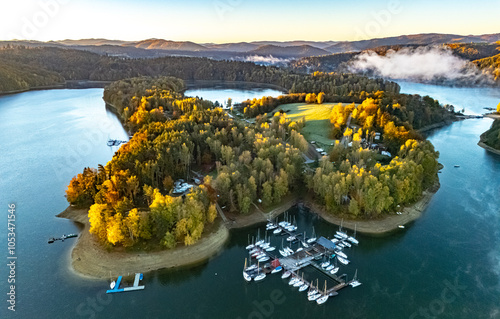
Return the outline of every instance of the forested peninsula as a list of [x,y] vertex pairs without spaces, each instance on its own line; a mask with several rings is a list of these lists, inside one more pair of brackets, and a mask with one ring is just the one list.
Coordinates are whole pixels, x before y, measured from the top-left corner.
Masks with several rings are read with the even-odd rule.
[[[205,229],[217,219],[216,205],[220,204],[227,211],[243,215],[250,213],[252,205],[259,203],[263,209],[280,203],[284,197],[295,192],[306,190],[331,214],[356,219],[376,219],[387,214],[394,214],[398,207],[414,203],[437,179],[438,152],[413,129],[413,123],[439,122],[450,119],[453,115],[436,101],[414,96],[401,95],[395,91],[358,92],[359,96],[366,95],[366,99],[359,105],[352,104],[335,108],[331,116],[331,131],[336,137],[346,126],[346,118],[350,116],[359,130],[343,130],[350,146],[336,142],[329,155],[314,163],[306,165],[302,153],[307,151],[309,144],[301,134],[301,129],[308,125],[307,121],[292,122],[285,114],[278,112],[270,117],[258,116],[253,124],[234,118],[208,101],[182,95],[184,81],[171,77],[148,78],[141,77],[114,82],[104,90],[104,100],[116,108],[126,128],[133,133],[133,137],[117,151],[110,162],[95,169],[87,168],[70,182],[67,191],[67,199],[74,207],[89,207],[90,232],[105,246],[172,248],[196,243],[203,235]],[[395,155],[381,162],[375,150],[369,148],[365,142],[378,133],[382,134],[382,140]],[[203,172],[204,177],[184,196],[174,196],[172,192],[178,179],[188,180],[194,177],[193,171]],[[311,76],[311,83],[318,82],[317,87],[326,88],[334,81],[341,87],[349,82],[349,77],[333,74],[317,74]],[[410,111],[400,103],[416,101],[425,109],[421,114]],[[379,81],[365,78],[366,85],[376,87]]]

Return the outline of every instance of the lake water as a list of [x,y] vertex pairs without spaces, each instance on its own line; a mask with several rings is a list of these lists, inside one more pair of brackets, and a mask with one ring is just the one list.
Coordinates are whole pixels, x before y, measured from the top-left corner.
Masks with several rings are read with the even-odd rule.
[[285,93],[275,89],[259,87],[251,84],[219,84],[214,87],[214,85],[206,86],[188,86],[188,90],[184,91],[186,96],[200,97],[204,99],[213,101],[213,102],[217,101],[226,108],[228,98],[232,98],[232,104],[240,103],[249,99],[255,98],[259,99],[265,96],[271,96],[276,97]]
[[[3,247],[0,290],[5,299],[7,291],[7,204],[16,203],[16,314],[9,312],[5,300],[0,307],[0,318],[424,318],[500,318],[500,157],[489,153],[476,145],[480,134],[491,126],[491,119],[478,119],[462,121],[429,133],[429,138],[440,153],[440,161],[444,166],[440,176],[441,186],[422,217],[405,229],[383,238],[358,237],[361,245],[346,251],[352,263],[340,270],[351,278],[356,270],[363,285],[357,288],[346,288],[322,306],[307,301],[306,294],[289,287],[279,276],[269,276],[262,282],[246,283],[241,276],[248,236],[257,234],[257,227],[233,231],[229,242],[221,253],[202,265],[182,269],[157,271],[145,274],[145,291],[105,296],[109,281],[83,279],[70,270],[69,261],[73,239],[48,245],[46,238],[79,231],[79,227],[70,221],[54,217],[67,206],[64,196],[64,190],[70,179],[85,167],[108,162],[116,148],[106,147],[107,138],[126,139],[127,135],[115,115],[105,110],[101,89],[37,91],[0,97],[0,193],[4,222],[0,230],[0,243]],[[490,89],[463,90],[416,84],[402,83],[403,91],[438,96],[441,101],[481,114],[483,107],[495,107],[499,99]],[[313,225],[317,234],[331,237],[336,229],[303,210],[293,209],[289,213],[296,218],[300,230],[310,232]],[[309,278],[320,278],[320,288],[324,280],[312,269],[304,275]],[[226,95],[219,91],[202,97]],[[281,246],[281,237],[272,240]]]

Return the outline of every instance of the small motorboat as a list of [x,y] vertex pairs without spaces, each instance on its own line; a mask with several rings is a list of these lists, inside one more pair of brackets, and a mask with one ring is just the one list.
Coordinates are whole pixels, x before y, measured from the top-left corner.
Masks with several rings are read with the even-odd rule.
[[277,273],[281,271],[282,271],[283,267],[282,269],[282,266],[279,266],[275,268],[271,271],[271,274]]
[[328,295],[324,295],[322,296],[316,300],[317,304],[320,305],[324,303],[328,300],[329,296]]
[[341,251],[337,251],[337,255],[343,258],[348,258],[346,254]]
[[357,245],[359,244],[359,241],[353,237],[352,236],[348,238],[349,241],[354,244]]
[[262,274],[258,274],[254,279],[254,281],[258,281],[263,280],[266,276],[266,274],[264,273],[260,273]]
[[349,260],[339,256],[337,256],[337,258],[339,261],[340,262],[345,265],[346,265],[350,262]]
[[290,277],[291,273],[290,271],[286,271],[282,274],[281,278],[283,279],[287,279],[286,278]]
[[114,289],[116,285],[116,281],[113,280],[110,284],[110,289],[113,290]]
[[252,278],[251,276],[246,273],[248,272],[243,271],[243,276],[246,281],[249,282],[253,279]]
[[267,256],[266,256],[256,259],[260,262],[264,262],[269,260],[271,259]]
[[299,292],[301,292],[306,290],[310,287],[306,284],[304,284],[299,287]]

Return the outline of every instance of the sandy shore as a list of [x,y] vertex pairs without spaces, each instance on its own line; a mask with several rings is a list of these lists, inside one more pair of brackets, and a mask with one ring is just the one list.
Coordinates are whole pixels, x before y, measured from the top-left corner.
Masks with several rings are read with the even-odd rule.
[[352,220],[345,218],[340,218],[328,213],[324,207],[315,203],[310,200],[304,200],[304,205],[310,209],[314,213],[318,214],[321,218],[330,223],[336,225],[342,225],[343,227],[363,234],[373,236],[382,236],[400,229],[400,225],[405,225],[419,218],[422,214],[429,204],[438,187],[433,191],[425,191],[423,194],[421,199],[413,205],[402,209],[402,215],[384,215],[381,219],[367,220]]
[[317,204],[309,196],[305,198],[299,198],[296,196],[290,196],[280,205],[267,212],[262,211],[261,208],[256,209],[250,214],[236,217],[229,226],[231,228],[240,228],[252,226],[252,225],[265,222],[269,219],[273,219],[292,207],[297,204],[302,204],[310,209],[311,213],[316,214],[329,223],[336,225],[341,225],[345,228],[353,230],[356,228],[357,232],[373,236],[381,236],[400,229],[399,225],[405,225],[419,218],[427,207],[440,186],[438,180],[430,189],[422,193],[422,198],[413,205],[403,208],[401,215],[383,215],[381,219],[367,220],[352,220],[345,218],[337,217],[327,212],[324,206]]
[[273,219],[286,211],[299,202],[296,196],[290,195],[285,198],[281,204],[276,207],[272,207],[268,212],[264,211],[262,207],[255,205],[249,214],[243,215],[226,214],[231,221],[227,226],[232,229],[245,228],[257,224],[265,222],[269,219]]
[[340,218],[326,212],[324,207],[315,203],[309,198],[301,199],[294,195],[287,196],[282,204],[266,212],[256,205],[251,214],[240,216],[228,215],[230,222],[226,225],[221,223],[218,230],[202,238],[199,242],[192,246],[154,252],[138,252],[108,251],[100,245],[89,232],[89,224],[86,209],[76,209],[69,207],[57,216],[62,218],[66,218],[85,225],[79,236],[78,240],[71,253],[71,266],[76,273],[90,278],[109,279],[111,272],[111,277],[137,272],[146,272],[160,269],[177,267],[201,262],[210,258],[220,251],[229,237],[229,228],[237,229],[247,227],[273,219],[297,204],[302,204],[310,208],[311,212],[317,214],[326,221],[335,225],[339,225],[352,230],[356,228],[357,232],[374,236],[381,236],[399,229],[399,225],[405,225],[419,218],[430,202],[434,193],[440,188],[438,181],[430,191],[425,191],[421,199],[412,206],[403,208],[401,215],[385,215],[382,219],[370,220],[352,220]]
[[500,114],[498,113],[488,113],[483,115],[485,116],[483,117],[486,117],[494,119],[500,119]]
[[169,268],[198,263],[210,258],[220,251],[229,237],[229,231],[222,223],[218,230],[204,237],[193,246],[185,246],[174,249],[155,252],[125,252],[113,251],[109,252],[101,246],[89,232],[89,224],[86,209],[74,209],[69,207],[57,216],[63,218],[67,218],[83,224],[84,228],[80,234],[77,242],[71,254],[71,264],[76,273],[87,277],[99,279],[110,279],[110,273],[112,277],[137,272],[146,272],[165,268]]
[[400,225],[404,226],[405,225],[412,222],[421,217],[428,206],[434,194],[439,190],[440,186],[438,178],[433,185],[427,190],[422,193],[422,197],[413,205],[401,209],[401,215],[396,214],[390,215],[383,215],[381,219],[365,220],[352,220],[345,218],[340,218],[328,213],[325,208],[309,200],[304,203],[306,206],[310,207],[312,211],[316,213],[327,222],[337,225],[341,225],[345,228],[352,230],[356,230],[359,233],[372,236],[382,236],[400,230]]
[[500,150],[498,150],[487,145],[484,142],[480,141],[476,144],[479,146],[490,152],[494,153],[495,154],[500,155]]

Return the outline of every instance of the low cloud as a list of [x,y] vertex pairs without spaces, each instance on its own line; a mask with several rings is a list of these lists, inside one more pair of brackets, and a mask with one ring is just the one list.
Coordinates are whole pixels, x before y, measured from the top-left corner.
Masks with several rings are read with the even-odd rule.
[[370,73],[374,75],[386,78],[428,82],[437,81],[464,82],[485,83],[491,81],[491,78],[484,74],[474,65],[468,61],[454,55],[450,49],[439,47],[419,47],[415,49],[411,48],[404,48],[398,51],[390,50],[383,56],[371,51],[360,54],[349,64],[349,71],[356,73]]
[[269,65],[280,64],[287,63],[291,60],[290,59],[286,59],[274,57],[271,55],[267,56],[263,56],[256,55],[252,56],[249,56],[245,57],[244,61],[251,62],[258,64]]

